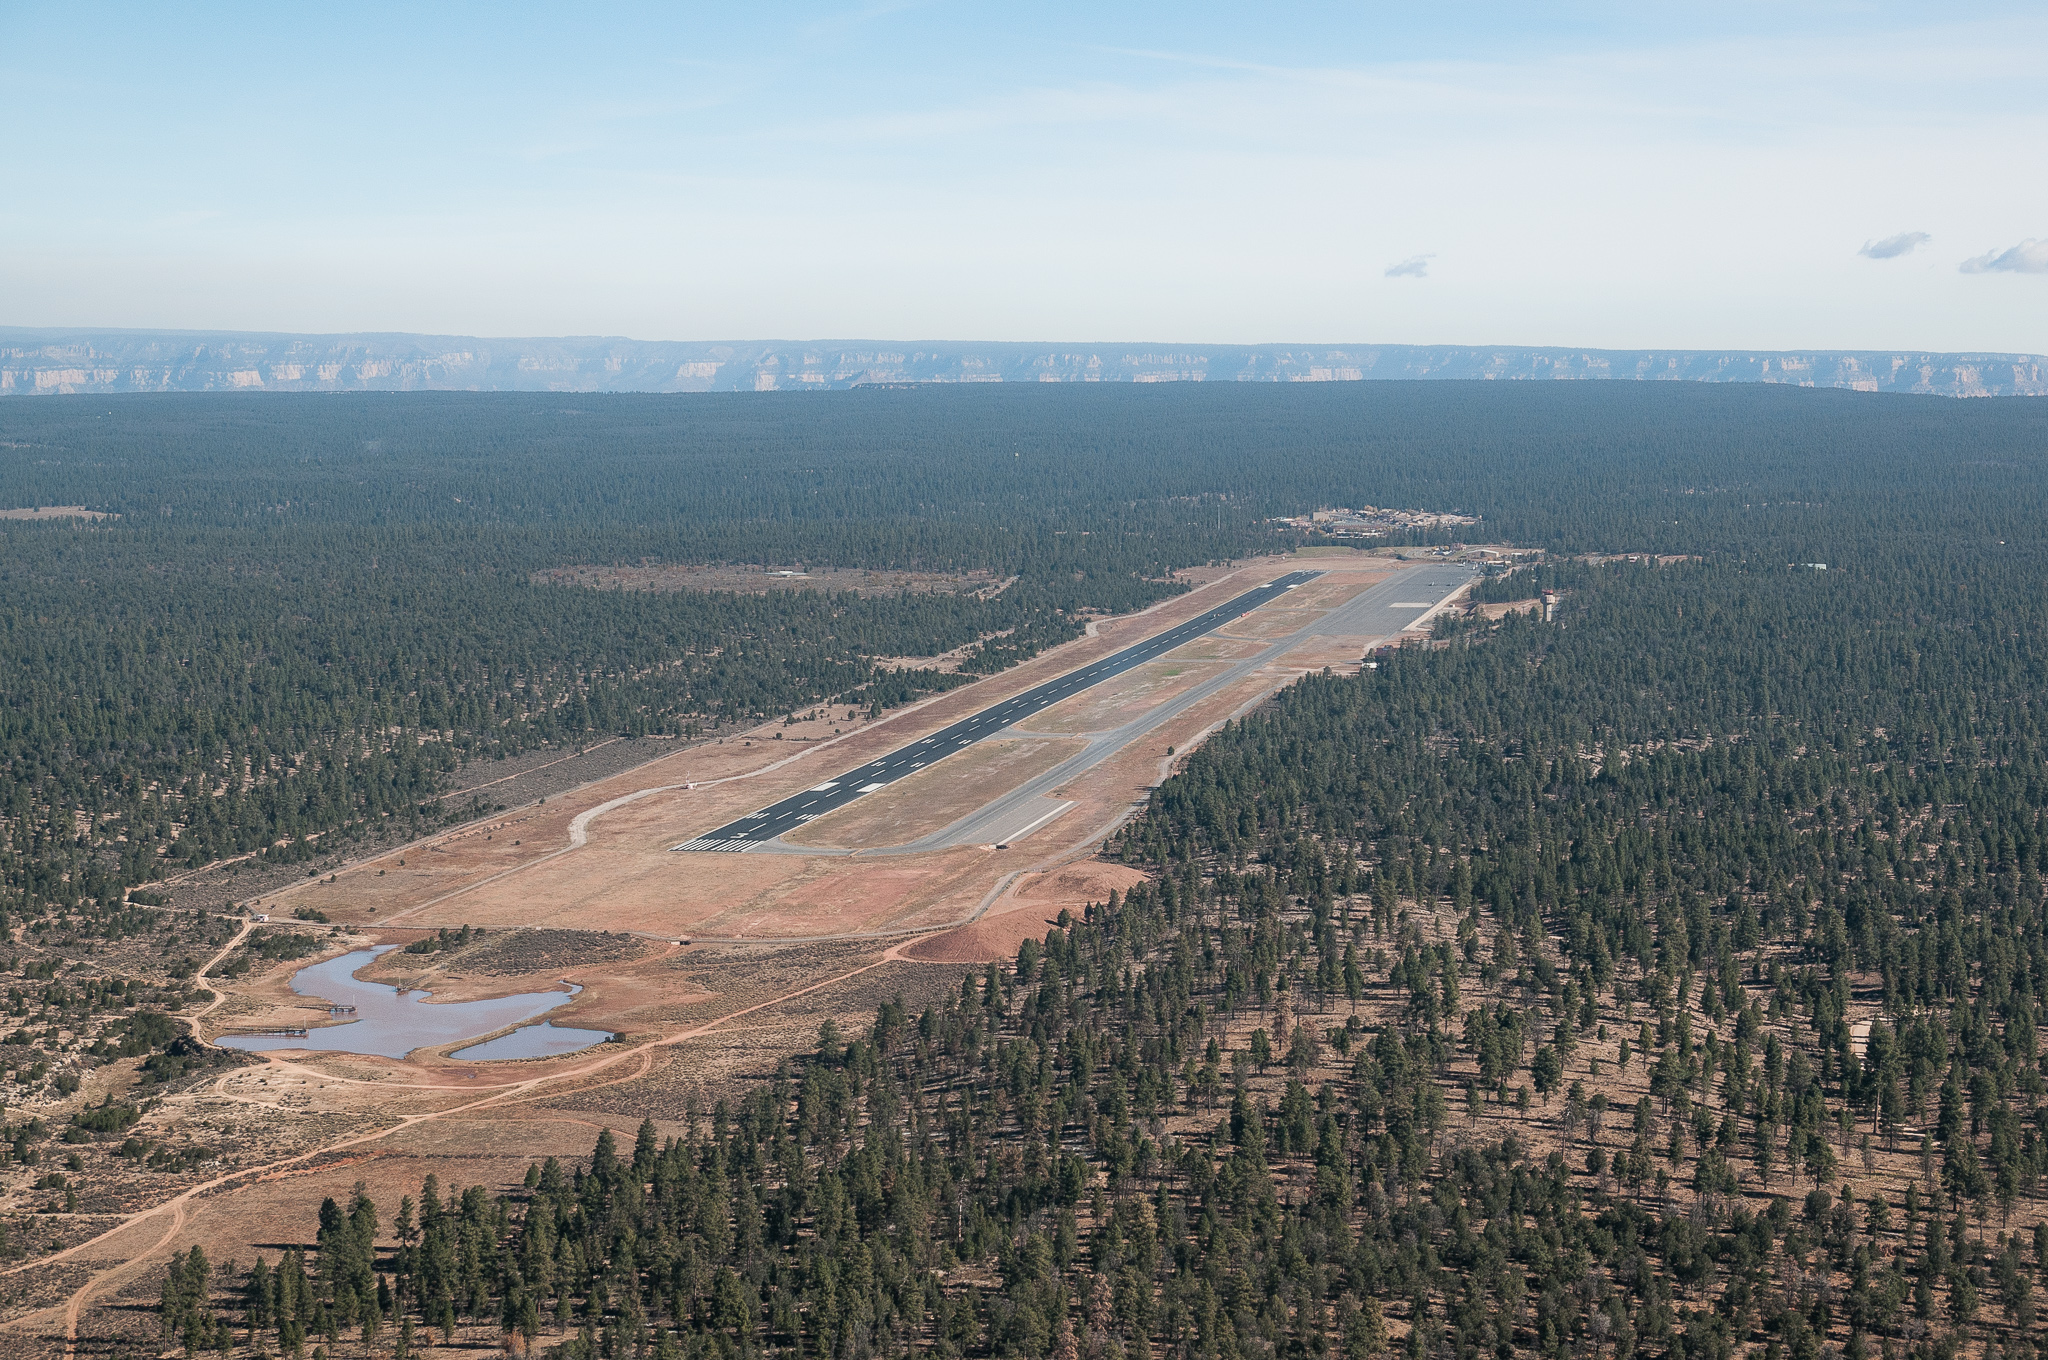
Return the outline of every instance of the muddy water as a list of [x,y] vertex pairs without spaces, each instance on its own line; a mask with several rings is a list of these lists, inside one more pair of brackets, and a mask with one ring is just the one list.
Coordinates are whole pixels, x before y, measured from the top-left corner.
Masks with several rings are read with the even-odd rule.
[[608,1031],[555,1026],[545,1021],[538,1025],[531,1025],[450,1054],[451,1058],[462,1061],[485,1061],[554,1056],[574,1052],[608,1040],[612,1036]]
[[304,1037],[279,1034],[222,1035],[218,1045],[256,1051],[300,1049],[402,1058],[416,1048],[435,1047],[472,1038],[533,1018],[571,1000],[577,989],[523,994],[480,1000],[434,1004],[424,990],[401,993],[391,986],[357,979],[353,973],[395,946],[387,945],[350,953],[300,970],[292,979],[293,992],[337,1005],[357,1007],[354,1017],[347,1022],[313,1029]]

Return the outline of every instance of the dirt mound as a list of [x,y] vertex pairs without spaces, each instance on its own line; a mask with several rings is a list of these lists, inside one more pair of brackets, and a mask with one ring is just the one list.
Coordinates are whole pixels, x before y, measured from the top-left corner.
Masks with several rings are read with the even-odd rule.
[[922,962],[972,964],[1013,956],[1024,939],[1041,937],[1050,926],[1034,912],[1012,912],[1000,917],[990,918],[920,941],[902,950],[902,957]]
[[1088,905],[1106,901],[1111,891],[1125,891],[1147,876],[1127,866],[1096,860],[1083,860],[1044,873],[1027,875],[994,915],[904,947],[901,956],[923,962],[950,963],[979,963],[1014,955],[1025,938],[1040,938],[1055,925],[1062,909],[1080,917]]

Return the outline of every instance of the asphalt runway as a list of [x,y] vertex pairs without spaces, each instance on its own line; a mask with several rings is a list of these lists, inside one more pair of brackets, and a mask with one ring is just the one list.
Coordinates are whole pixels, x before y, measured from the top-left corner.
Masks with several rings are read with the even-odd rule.
[[790,797],[675,847],[677,851],[744,852],[761,848],[777,837],[922,769],[936,761],[1006,729],[1074,695],[1146,663],[1194,639],[1210,633],[1321,575],[1318,571],[1296,571],[1236,597],[1169,630],[953,723],[939,732],[893,751],[873,762]]
[[[1399,633],[1421,619],[1471,579],[1475,570],[1459,563],[1410,569],[1362,591],[1344,604],[1292,634],[1275,639],[1257,653],[1229,664],[1224,670],[1119,727],[1083,735],[1088,743],[1081,751],[936,832],[904,845],[860,851],[864,854],[923,852],[963,844],[1001,844],[1019,839],[1069,810],[1074,804],[1045,796],[1184,712],[1235,685],[1304,642],[1317,637],[1385,638]],[[787,853],[844,853],[779,845],[768,848]]]

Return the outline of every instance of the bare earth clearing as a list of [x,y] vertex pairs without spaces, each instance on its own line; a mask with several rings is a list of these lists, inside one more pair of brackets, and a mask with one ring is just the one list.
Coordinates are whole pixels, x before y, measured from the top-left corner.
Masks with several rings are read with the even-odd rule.
[[80,518],[94,520],[111,517],[108,512],[92,511],[83,506],[45,506],[15,508],[0,510],[0,519],[15,520],[46,520],[64,518]]
[[994,595],[1008,583],[986,572],[940,573],[795,566],[774,568],[748,565],[677,565],[613,566],[575,565],[535,573],[536,581],[593,588],[644,591],[726,591],[757,594],[780,590],[803,590],[852,593],[864,596],[915,594],[965,594]]
[[[1190,707],[1051,793],[1072,809],[1004,849],[966,845],[918,854],[676,853],[670,847],[1190,617],[1304,563],[1279,557],[1201,573],[1202,587],[1134,616],[1095,621],[1089,634],[1016,669],[836,734],[831,716],[698,743],[638,767],[264,895],[262,932],[311,932],[319,954],[257,966],[238,979],[202,974],[214,998],[197,1012],[199,1031],[326,1023],[324,1008],[289,991],[292,974],[314,960],[373,943],[406,944],[466,924],[484,931],[460,948],[384,955],[364,977],[432,990],[436,1002],[542,991],[571,978],[583,992],[547,1016],[554,1024],[614,1031],[618,1040],[560,1058],[474,1064],[422,1049],[403,1061],[306,1052],[270,1053],[190,1081],[147,1113],[135,1132],[158,1140],[205,1139],[215,1159],[98,1212],[43,1220],[38,1255],[0,1274],[12,1351],[48,1354],[154,1351],[152,1301],[169,1251],[197,1243],[218,1263],[311,1241],[306,1206],[363,1180],[386,1214],[431,1171],[447,1183],[511,1187],[535,1158],[585,1155],[599,1126],[629,1132],[647,1115],[671,1131],[812,1042],[823,1017],[858,1032],[883,1000],[900,994],[914,1012],[959,981],[959,967],[1013,952],[1022,939],[1136,881],[1135,871],[1094,858],[1096,849],[1205,734],[1309,669],[1353,668],[1382,637],[1314,636]],[[1404,568],[1383,555],[1320,552],[1308,564],[1329,574],[1284,602],[1039,715],[1032,735],[988,742],[807,829],[815,845],[856,850],[898,844],[967,814],[1058,762],[1081,733],[1127,722],[1263,648],[1234,638],[1283,638]],[[318,909],[333,925],[291,922],[299,908]],[[233,942],[202,964],[212,970],[237,950]]]

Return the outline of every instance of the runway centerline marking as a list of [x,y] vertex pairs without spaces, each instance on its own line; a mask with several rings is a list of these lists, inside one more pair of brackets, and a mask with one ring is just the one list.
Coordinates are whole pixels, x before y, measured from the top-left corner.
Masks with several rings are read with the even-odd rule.
[[[935,734],[909,743],[838,780],[803,791],[674,847],[673,851],[739,853],[752,850],[805,823],[855,801],[1079,693],[1125,673],[1245,615],[1289,591],[1326,574],[1319,571],[1295,571],[1242,594],[1168,630],[1119,651],[1082,670],[1057,677],[957,721]],[[951,743],[954,749],[935,753],[921,748]]]

